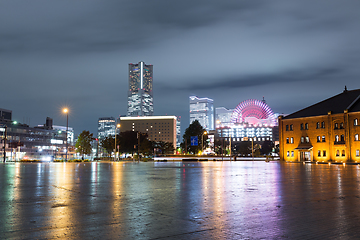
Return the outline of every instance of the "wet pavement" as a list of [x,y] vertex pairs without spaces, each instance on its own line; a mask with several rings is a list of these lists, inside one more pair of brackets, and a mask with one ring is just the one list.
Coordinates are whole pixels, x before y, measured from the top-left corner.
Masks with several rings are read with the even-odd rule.
[[250,162],[170,162],[56,163],[0,163],[0,239],[52,239],[56,238],[79,239],[355,239],[360,237],[360,168],[356,165],[333,165],[321,164],[317,165],[292,163],[248,161]]

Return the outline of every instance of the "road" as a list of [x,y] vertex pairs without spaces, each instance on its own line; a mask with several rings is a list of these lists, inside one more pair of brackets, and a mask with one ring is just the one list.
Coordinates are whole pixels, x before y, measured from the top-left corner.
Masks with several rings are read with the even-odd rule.
[[52,239],[56,238],[79,239],[315,239],[355,239],[360,237],[360,168],[356,165],[306,164],[262,161],[218,162],[142,162],[38,163],[1,163],[0,168],[0,239]]

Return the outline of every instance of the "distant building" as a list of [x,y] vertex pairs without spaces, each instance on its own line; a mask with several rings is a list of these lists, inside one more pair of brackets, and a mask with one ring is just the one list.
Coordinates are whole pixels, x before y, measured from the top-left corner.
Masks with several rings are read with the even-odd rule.
[[143,62],[139,62],[138,64],[129,64],[129,78],[128,101],[127,116],[135,117],[136,116],[152,116],[154,111],[153,106],[153,65],[147,65]]
[[199,98],[195,96],[191,96],[189,97],[190,117],[190,124],[197,119],[202,126],[204,128],[208,131],[210,130],[214,130],[214,116],[213,99],[207,98]]
[[176,125],[176,148],[179,148],[180,147],[181,139],[181,116],[177,116]]
[[103,139],[109,136],[109,135],[113,137],[115,136],[115,126],[116,122],[114,117],[102,117],[104,118],[99,118],[98,123],[98,133],[97,135],[99,140]]
[[121,132],[130,131],[145,133],[147,134],[150,141],[160,141],[172,143],[174,148],[175,148],[177,144],[176,137],[177,136],[176,131],[176,126],[177,116],[145,116],[143,117],[120,117]]
[[231,121],[231,119],[234,109],[228,109],[224,107],[218,107],[216,108],[215,109],[215,128],[216,128],[221,125],[219,124],[225,125],[229,124]]
[[343,92],[337,95],[286,116],[279,116],[279,122],[280,144],[280,156],[282,160],[289,161],[344,162],[360,162],[360,89],[349,91],[345,88]]
[[1,109],[0,107],[0,120],[7,120],[11,121],[12,119],[12,112],[11,110]]

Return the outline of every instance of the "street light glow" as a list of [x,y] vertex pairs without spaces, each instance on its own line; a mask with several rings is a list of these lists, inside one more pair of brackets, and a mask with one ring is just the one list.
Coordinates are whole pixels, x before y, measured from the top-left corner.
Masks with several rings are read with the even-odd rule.
[[64,113],[68,113],[68,109],[66,108],[64,108],[63,111]]

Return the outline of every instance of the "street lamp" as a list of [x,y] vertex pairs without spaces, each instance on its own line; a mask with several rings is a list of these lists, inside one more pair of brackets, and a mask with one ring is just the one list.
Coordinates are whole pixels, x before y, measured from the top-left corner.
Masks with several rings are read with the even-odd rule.
[[207,131],[204,131],[202,134],[202,147],[201,151],[203,152],[204,144],[204,135],[207,135]]
[[65,161],[67,162],[68,146],[68,135],[67,137],[68,131],[68,109],[66,108],[64,108],[63,111],[66,115],[67,116],[66,131],[66,156]]
[[114,161],[116,161],[116,154],[117,150],[116,152],[117,148],[116,141],[117,129],[120,128],[120,124],[117,124],[115,127],[115,146],[114,157]]

